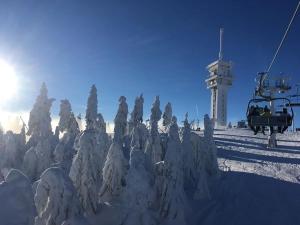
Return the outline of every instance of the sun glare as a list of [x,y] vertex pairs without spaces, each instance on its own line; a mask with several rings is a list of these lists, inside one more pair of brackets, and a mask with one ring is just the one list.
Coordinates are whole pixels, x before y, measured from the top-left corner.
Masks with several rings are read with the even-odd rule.
[[16,93],[18,84],[17,77],[14,68],[9,64],[5,61],[0,59],[0,104],[5,102],[12,98]]

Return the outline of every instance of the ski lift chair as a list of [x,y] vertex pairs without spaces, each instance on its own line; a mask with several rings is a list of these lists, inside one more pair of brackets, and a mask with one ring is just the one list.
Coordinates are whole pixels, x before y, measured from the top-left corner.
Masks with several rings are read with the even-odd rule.
[[[292,107],[289,107],[291,112],[292,113],[288,113],[287,107],[282,109],[282,111],[278,111],[274,114],[263,115],[263,114],[257,112],[263,107],[254,107],[253,104],[254,103],[268,102],[271,100],[263,99],[251,99],[248,104],[247,113],[247,117],[248,125],[254,132],[254,134],[256,134],[261,130],[263,134],[264,132],[264,128],[269,126],[271,134],[275,132],[282,133],[288,129],[288,127],[292,125],[293,117],[294,115]],[[275,98],[271,101],[278,100],[286,100],[290,103],[290,100],[285,98]]]

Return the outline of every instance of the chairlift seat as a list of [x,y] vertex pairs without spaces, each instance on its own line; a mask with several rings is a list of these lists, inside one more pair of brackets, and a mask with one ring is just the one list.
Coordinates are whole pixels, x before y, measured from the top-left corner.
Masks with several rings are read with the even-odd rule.
[[258,126],[266,126],[273,127],[277,126],[278,127],[282,127],[291,126],[292,124],[292,118],[291,116],[287,114],[288,115],[283,115],[265,116],[249,116],[248,119],[248,125],[253,127]]

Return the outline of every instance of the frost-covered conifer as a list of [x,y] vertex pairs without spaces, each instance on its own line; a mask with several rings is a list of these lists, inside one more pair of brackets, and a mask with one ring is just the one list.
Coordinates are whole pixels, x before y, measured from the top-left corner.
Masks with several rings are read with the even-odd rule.
[[171,124],[172,120],[172,107],[170,102],[168,102],[165,107],[163,115],[163,125],[165,128],[169,128],[167,127]]
[[216,152],[216,146],[213,137],[213,124],[211,120],[207,114],[206,114],[204,118],[204,125],[205,129],[204,132],[204,138],[206,146],[207,152],[207,157],[205,161],[206,163],[206,170],[209,176],[217,175],[218,171],[218,166]]
[[24,156],[23,167],[23,172],[27,175],[31,182],[36,180],[38,178],[37,171],[37,166],[38,162],[37,153],[36,155],[35,147],[32,147],[28,150],[27,150]]
[[40,93],[35,102],[33,108],[30,113],[28,125],[29,129],[27,133],[29,135],[35,144],[39,138],[45,138],[50,136],[53,134],[51,124],[50,109],[54,100],[53,98],[48,99],[48,91],[46,86],[44,82],[40,90]]
[[205,128],[204,133],[204,137],[200,137],[196,135],[192,135],[192,144],[194,149],[195,155],[195,168],[197,175],[196,177],[197,183],[196,189],[194,193],[194,199],[210,198],[209,181],[214,178],[218,176],[218,166],[216,154],[216,146],[213,139],[213,124],[208,115],[205,115],[204,120],[204,124]]
[[162,190],[160,198],[160,208],[159,212],[162,219],[165,220],[166,224],[178,225],[182,225],[186,224],[184,216],[184,210],[186,202],[185,198],[184,187],[184,174],[182,168],[182,152],[181,145],[179,137],[177,121],[176,117],[173,116],[171,125],[169,129],[168,138],[168,144],[163,167],[163,177],[164,177],[161,190]]
[[122,145],[124,137],[126,133],[127,122],[128,110],[128,106],[126,102],[126,97],[122,96],[119,99],[119,106],[117,114],[114,120],[114,140]]
[[130,153],[130,168],[127,177],[127,184],[123,196],[124,206],[126,207],[124,219],[121,224],[130,225],[152,225],[156,224],[150,212],[150,208],[152,207],[154,199],[154,194],[153,189],[150,185],[150,177],[147,170],[145,168],[145,154],[137,148],[137,149],[133,148]]
[[37,168],[36,166],[37,172],[37,177],[41,175],[44,170],[50,167],[54,160],[53,159],[53,149],[51,141],[53,140],[45,139],[44,140],[40,140],[35,148],[35,152],[37,157]]
[[96,141],[94,147],[98,155],[100,167],[103,168],[106,157],[110,143],[109,138],[106,132],[106,124],[104,120],[102,115],[97,111],[98,103],[97,90],[94,84],[91,88],[90,94],[88,100],[86,112],[86,130],[91,130],[95,133]]
[[194,162],[194,158],[195,156],[193,151],[193,147],[191,141],[191,130],[190,125],[188,121],[188,113],[186,113],[183,130],[182,136],[182,140],[183,160],[183,165],[185,181],[185,188],[190,189],[190,188],[194,188],[196,179],[196,172]]
[[102,169],[99,163],[100,159],[96,151],[95,147],[97,143],[96,135],[94,130],[85,130],[80,137],[78,145],[75,145],[77,149],[77,153],[74,157],[69,176],[70,176],[78,193],[80,202],[83,208],[87,214],[95,214],[97,210],[98,196],[99,188],[101,184],[101,179]]
[[59,115],[60,115],[59,125],[58,126],[61,132],[65,132],[63,136],[60,140],[54,151],[54,154],[55,160],[66,173],[69,174],[69,170],[72,163],[72,160],[75,153],[74,144],[76,136],[79,134],[79,128],[75,117],[72,111],[71,105],[68,100],[62,100],[61,102]]
[[135,99],[135,103],[134,108],[131,114],[131,118],[130,120],[133,124],[133,126],[136,126],[139,122],[143,122],[143,107],[144,99],[142,93],[140,96]]
[[34,199],[38,214],[35,220],[35,225],[61,225],[65,221],[72,219],[81,215],[82,211],[75,189],[71,180],[60,168],[53,167],[44,171],[38,183]]
[[125,178],[127,171],[128,163],[124,156],[123,149],[123,138],[125,134],[126,125],[127,121],[128,108],[125,97],[121,96],[119,100],[119,106],[118,111],[114,120],[115,122],[114,133],[114,137],[113,142],[110,147],[107,155],[103,170],[103,183],[101,191],[101,195],[102,199],[109,198],[119,195],[122,189],[125,184]]
[[147,141],[146,146],[146,150],[145,150],[147,157],[153,164],[162,160],[163,154],[161,145],[160,136],[158,130],[158,121],[160,120],[162,113],[160,109],[160,103],[159,96],[156,96],[156,98],[153,104],[151,109],[150,124],[150,135]]
[[95,85],[92,85],[88,99],[86,113],[86,129],[91,129],[95,127],[95,123],[97,119],[97,109],[98,105],[97,94],[97,89]]
[[[131,118],[129,124],[130,127],[129,132],[130,130],[129,136],[130,142],[132,147],[132,141],[134,140],[139,142],[140,149],[145,152],[145,148],[146,142],[148,138],[148,129],[147,129],[145,124],[141,123],[143,122],[143,107],[144,99],[142,93],[140,96],[136,98],[135,102],[134,109],[131,114]],[[138,137],[133,137],[133,135],[139,136]]]

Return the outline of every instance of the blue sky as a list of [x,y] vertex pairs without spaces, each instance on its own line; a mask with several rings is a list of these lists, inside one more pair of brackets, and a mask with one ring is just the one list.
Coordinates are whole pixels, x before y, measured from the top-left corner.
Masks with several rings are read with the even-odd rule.
[[[2,110],[15,112],[30,110],[38,93],[41,82],[45,81],[49,90],[49,96],[57,99],[52,108],[52,115],[58,115],[59,100],[66,98],[70,100],[75,113],[84,113],[88,94],[91,85],[96,84],[99,96],[99,110],[107,121],[112,121],[116,113],[119,95],[126,95],[131,110],[135,97],[141,93],[145,95],[145,118],[149,115],[151,104],[157,94],[161,96],[162,109],[168,100],[172,103],[175,114],[181,119],[188,110],[191,119],[196,118],[196,105],[198,105],[200,117],[209,112],[210,102],[210,91],[206,89],[205,79],[207,75],[206,66],[217,58],[219,31],[220,26],[225,27],[224,48],[224,58],[234,62],[235,82],[229,93],[229,103],[228,120],[233,121],[244,118],[246,107],[255,85],[254,79],[257,73],[266,69],[282,36],[283,32],[298,1],[268,0],[171,1],[78,1],[74,0],[40,1],[28,1],[2,0],[0,10],[0,57],[13,64],[22,84],[17,97],[3,106]],[[299,38],[300,34],[300,15],[295,20],[290,33],[271,72],[276,75],[281,72],[291,75],[293,83],[300,83],[300,66],[299,62],[300,52]]]

